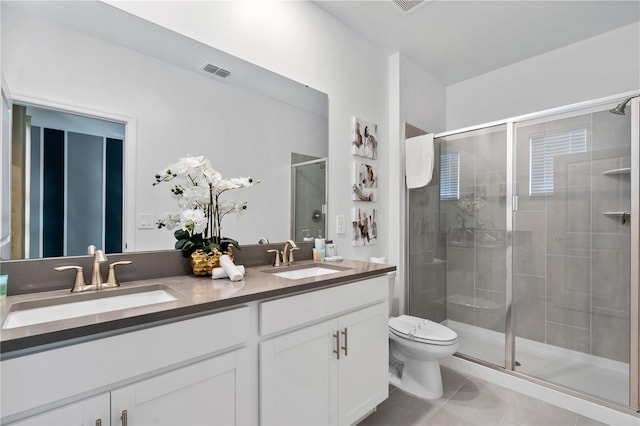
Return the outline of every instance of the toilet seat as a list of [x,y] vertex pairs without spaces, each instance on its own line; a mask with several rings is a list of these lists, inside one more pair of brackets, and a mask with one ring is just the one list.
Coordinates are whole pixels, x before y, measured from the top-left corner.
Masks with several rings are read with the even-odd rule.
[[389,331],[399,337],[412,341],[435,345],[451,345],[456,343],[458,335],[454,331],[445,326],[426,319],[406,315],[402,315],[398,317],[389,318]]

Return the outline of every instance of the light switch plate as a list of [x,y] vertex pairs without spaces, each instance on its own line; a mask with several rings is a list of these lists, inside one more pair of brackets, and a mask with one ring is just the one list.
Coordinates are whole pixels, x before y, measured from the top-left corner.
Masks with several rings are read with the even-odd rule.
[[154,229],[155,227],[153,216],[152,214],[146,214],[142,213],[137,215],[137,228],[141,230],[146,229]]
[[339,234],[343,234],[346,232],[345,225],[345,216],[343,215],[337,215],[336,218],[336,233]]

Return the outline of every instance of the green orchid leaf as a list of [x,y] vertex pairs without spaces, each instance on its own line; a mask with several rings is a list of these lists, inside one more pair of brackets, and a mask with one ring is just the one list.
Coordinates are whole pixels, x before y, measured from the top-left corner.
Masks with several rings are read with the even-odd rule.
[[227,237],[222,237],[221,240],[221,245],[222,245],[226,248],[231,245],[239,250],[241,250],[241,248],[237,240],[232,239]]
[[178,240],[189,239],[190,237],[189,232],[183,229],[179,229],[174,232],[174,237]]
[[190,241],[187,239],[179,239],[175,244],[175,249],[183,249],[186,243]]

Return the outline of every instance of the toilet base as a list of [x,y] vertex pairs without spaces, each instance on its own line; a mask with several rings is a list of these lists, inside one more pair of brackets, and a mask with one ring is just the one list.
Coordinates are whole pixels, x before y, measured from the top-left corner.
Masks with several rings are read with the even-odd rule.
[[397,369],[390,365],[389,372],[389,383],[397,387],[403,391],[421,399],[438,399],[442,397],[443,393],[443,388],[442,379],[439,362],[438,360],[413,362],[405,362],[402,371],[401,377],[398,376]]

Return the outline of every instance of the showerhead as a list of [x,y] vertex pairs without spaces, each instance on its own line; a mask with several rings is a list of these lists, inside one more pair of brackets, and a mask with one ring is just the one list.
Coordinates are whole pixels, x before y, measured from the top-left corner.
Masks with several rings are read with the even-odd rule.
[[614,114],[621,115],[625,115],[625,111],[626,105],[632,98],[633,97],[629,97],[622,102],[620,103],[614,108],[608,111]]

